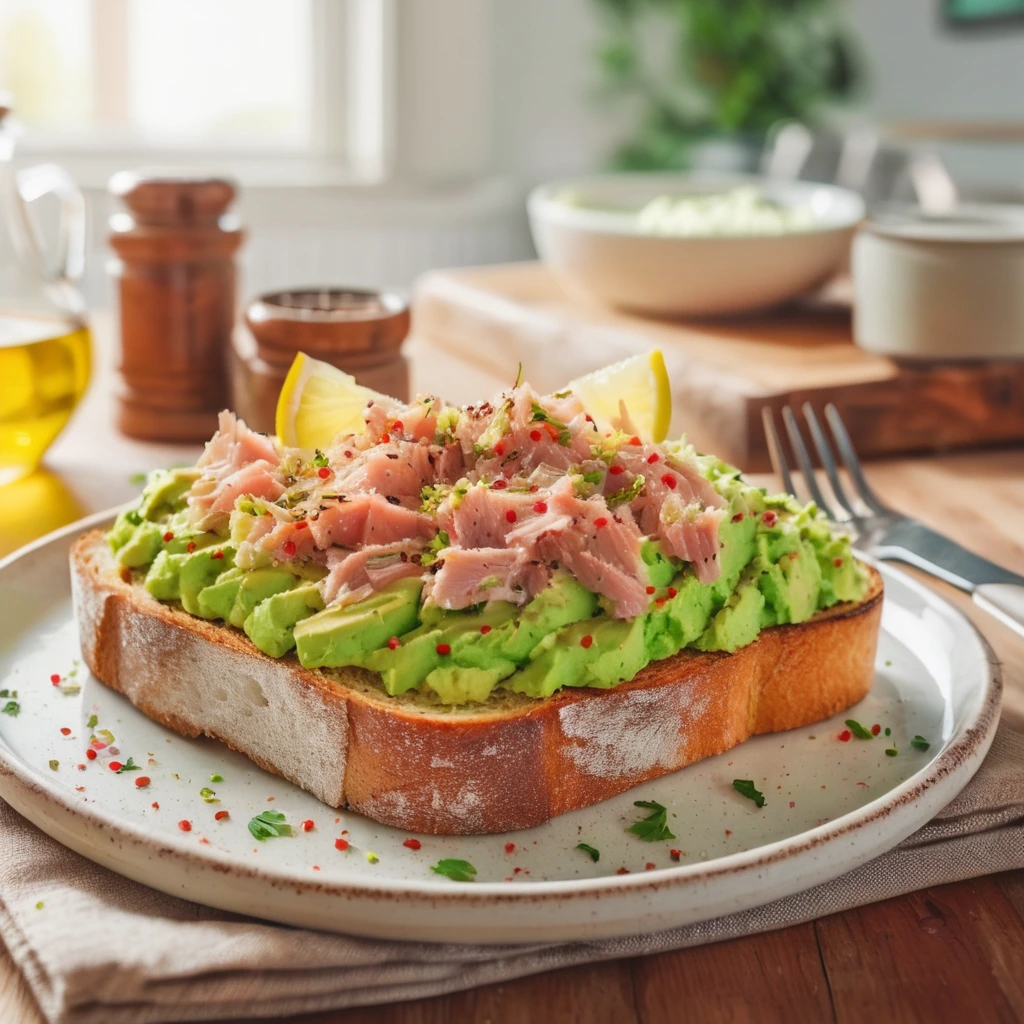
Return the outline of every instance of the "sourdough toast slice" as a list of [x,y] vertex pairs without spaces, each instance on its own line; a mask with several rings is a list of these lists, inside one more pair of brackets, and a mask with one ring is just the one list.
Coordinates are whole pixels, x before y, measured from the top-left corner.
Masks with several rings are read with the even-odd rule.
[[307,670],[291,655],[278,659],[262,654],[241,631],[190,616],[179,607],[159,602],[115,562],[101,530],[80,537],[70,552],[73,593],[84,659],[95,677],[128,697],[144,714],[188,737],[206,735],[218,739],[326,802],[408,831],[438,834],[496,833],[531,827],[730,748],[756,734],[787,730],[820,721],[858,702],[871,688],[882,604],[882,578],[869,567],[870,584],[863,601],[835,606],[804,623],[766,628],[756,641],[732,654],[686,651],[646,667],[633,680],[608,690],[567,689],[541,701],[507,692],[481,705],[446,707],[415,695],[389,697],[374,673],[360,669]]

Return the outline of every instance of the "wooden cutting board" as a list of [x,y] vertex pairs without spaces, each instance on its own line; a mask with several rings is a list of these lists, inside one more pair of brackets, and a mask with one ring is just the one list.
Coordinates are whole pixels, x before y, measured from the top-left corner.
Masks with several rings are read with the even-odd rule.
[[861,351],[852,343],[848,286],[840,283],[799,306],[743,319],[683,322],[620,313],[567,294],[539,262],[432,272],[418,280],[413,307],[414,335],[513,381],[520,361],[529,380],[541,390],[554,390],[576,375],[656,346],[663,350],[672,382],[675,411],[672,430],[686,433],[699,449],[712,451],[750,471],[769,468],[761,424],[761,408],[809,402],[819,411],[828,401],[837,406],[865,458],[1024,441],[1024,362],[906,365]]

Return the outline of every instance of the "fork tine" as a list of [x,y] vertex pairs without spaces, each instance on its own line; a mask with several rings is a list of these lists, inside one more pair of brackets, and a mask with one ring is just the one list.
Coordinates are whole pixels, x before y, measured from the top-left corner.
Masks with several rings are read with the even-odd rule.
[[838,468],[830,445],[811,404],[807,401],[801,408],[809,425],[813,440],[823,467],[829,480],[836,501],[846,514],[852,519],[858,517],[846,493],[838,472]]
[[872,511],[880,515],[891,514],[891,510],[876,496],[866,479],[860,462],[848,433],[837,409],[830,403],[825,406],[825,414],[830,426],[838,448],[846,468],[855,484],[859,496]]
[[814,472],[814,468],[794,414],[792,408],[788,405],[783,408],[782,413],[787,432],[803,476],[805,484],[813,499],[827,517],[834,520],[835,516],[819,487]]
[[774,470],[782,479],[783,489],[789,493],[795,493],[793,480],[787,463],[775,425],[772,411],[770,407],[764,406],[761,411],[763,426],[769,451],[770,460]]

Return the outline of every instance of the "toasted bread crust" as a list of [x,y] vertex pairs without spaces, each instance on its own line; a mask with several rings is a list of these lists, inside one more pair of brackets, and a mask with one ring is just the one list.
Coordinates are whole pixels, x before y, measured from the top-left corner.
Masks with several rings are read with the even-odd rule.
[[836,606],[805,623],[767,628],[755,642],[733,654],[687,651],[644,668],[632,681],[609,690],[566,689],[545,700],[524,699],[461,709],[430,708],[387,695],[364,670],[306,670],[291,656],[278,660],[264,655],[239,631],[195,618],[179,608],[158,602],[118,570],[100,530],[81,537],[70,552],[73,592],[85,663],[102,682],[126,695],[146,715],[185,736],[213,736],[323,800],[408,831],[439,834],[494,833],[530,827],[728,749],[756,734],[787,730],[819,721],[861,700],[872,684],[882,602],[882,582],[872,568],[869,592],[862,602]]

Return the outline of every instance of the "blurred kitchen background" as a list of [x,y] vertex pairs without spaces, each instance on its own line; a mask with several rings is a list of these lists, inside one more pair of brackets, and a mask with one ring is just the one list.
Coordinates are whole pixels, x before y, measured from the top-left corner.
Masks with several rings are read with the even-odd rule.
[[[126,168],[177,167],[233,176],[241,186],[239,212],[249,234],[241,256],[240,296],[315,281],[406,287],[427,268],[519,260],[533,254],[522,200],[532,184],[554,177],[610,168],[757,168],[852,183],[870,199],[921,197],[940,206],[953,188],[961,198],[1024,199],[1024,0],[287,0],[0,0],[0,89],[10,90],[26,132],[17,154],[23,164],[57,161],[85,188],[92,217],[84,289],[90,307],[111,306],[106,221],[114,207],[105,190],[111,174]],[[791,119],[813,127],[815,135],[784,129]]]

